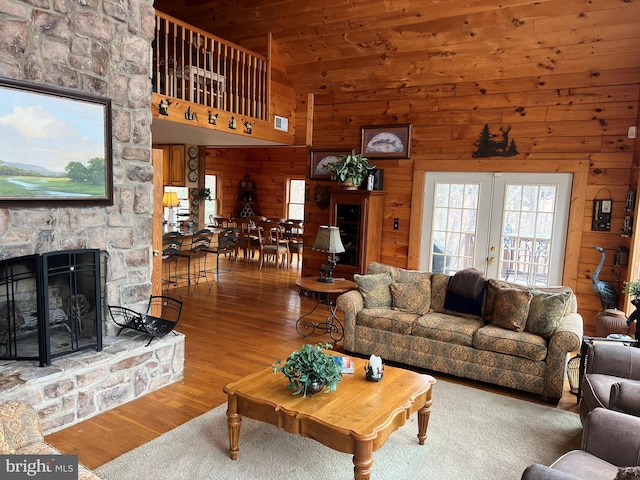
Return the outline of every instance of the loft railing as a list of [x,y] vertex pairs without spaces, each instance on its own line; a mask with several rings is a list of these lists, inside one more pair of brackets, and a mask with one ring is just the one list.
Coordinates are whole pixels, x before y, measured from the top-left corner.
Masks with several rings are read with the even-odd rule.
[[156,30],[153,45],[153,92],[228,112],[264,120],[267,118],[269,95],[269,63],[267,58],[230,43],[160,12],[156,12]]

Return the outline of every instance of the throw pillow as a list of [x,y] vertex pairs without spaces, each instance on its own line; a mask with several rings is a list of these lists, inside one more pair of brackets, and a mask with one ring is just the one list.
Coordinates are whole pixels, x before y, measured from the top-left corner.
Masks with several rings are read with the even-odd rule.
[[525,328],[528,332],[549,338],[555,331],[562,319],[566,308],[566,304],[572,292],[568,291],[560,293],[550,293],[539,290],[531,290],[533,296],[531,303],[528,317]]
[[394,281],[391,272],[379,273],[366,275],[354,274],[354,280],[357,285],[359,290],[363,296],[365,308],[392,308],[392,300],[390,286]]
[[483,318],[485,322],[490,323],[492,322],[495,302],[496,297],[499,291],[503,289],[509,289],[528,290],[527,287],[509,283],[504,281],[493,279],[489,279],[487,282],[483,310]]
[[429,312],[431,301],[431,281],[424,279],[414,283],[392,283],[390,286],[393,308],[402,311],[424,315]]
[[530,292],[516,289],[502,289],[497,292],[494,306],[492,323],[503,328],[519,332],[524,330],[529,312],[532,295]]
[[631,467],[622,467],[618,469],[618,473],[614,480],[630,480],[640,478],[640,466],[635,466]]

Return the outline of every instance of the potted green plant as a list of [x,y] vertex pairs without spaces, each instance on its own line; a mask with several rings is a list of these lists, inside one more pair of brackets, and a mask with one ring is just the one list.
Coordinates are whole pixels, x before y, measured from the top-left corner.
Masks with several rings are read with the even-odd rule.
[[293,391],[293,395],[303,394],[303,396],[320,392],[324,386],[326,394],[335,390],[342,377],[341,367],[334,359],[333,355],[328,354],[325,350],[333,347],[328,343],[320,343],[316,345],[308,344],[302,345],[300,349],[291,353],[286,361],[278,360],[272,365],[274,373],[282,372],[289,381],[288,389]]
[[340,182],[344,189],[357,189],[367,175],[369,171],[376,167],[368,163],[368,159],[361,154],[347,154],[339,157],[337,162],[328,164],[327,167],[332,173],[333,177]]
[[197,193],[198,198],[199,198],[203,200],[211,200],[211,193],[210,189],[205,187],[205,188],[200,189]]
[[634,299],[640,298],[640,280],[636,281],[628,282],[624,282],[624,284],[623,293],[631,297]]

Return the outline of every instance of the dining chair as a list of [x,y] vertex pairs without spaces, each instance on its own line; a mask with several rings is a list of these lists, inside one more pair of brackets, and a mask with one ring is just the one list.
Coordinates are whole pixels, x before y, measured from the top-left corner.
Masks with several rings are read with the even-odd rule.
[[276,268],[279,268],[280,265],[288,267],[287,259],[289,252],[287,242],[283,237],[282,232],[282,228],[278,223],[269,221],[262,221],[257,223],[257,229],[259,240],[259,270],[264,265],[265,261],[272,257],[274,258]]
[[192,234],[191,238],[191,242],[189,250],[182,250],[180,256],[187,258],[187,271],[186,275],[190,293],[193,284],[192,277],[192,263],[195,268],[194,278],[197,285],[200,279],[204,278],[210,290],[210,287],[207,276],[207,268],[206,263],[211,241],[214,233],[208,229],[202,229]]
[[243,259],[248,260],[255,257],[255,253],[259,248],[259,241],[256,224],[247,218],[238,218],[236,221],[236,227],[239,233],[239,237],[236,244],[235,255],[236,261],[239,257],[239,255],[241,248],[243,251]]
[[[221,272],[228,272],[232,274],[235,282],[237,285],[237,279],[234,272],[232,259],[231,257],[235,255],[237,245],[239,238],[239,230],[236,228],[226,228],[218,233],[218,241],[216,245],[212,245],[208,252],[216,256],[216,267],[215,269],[216,281],[219,282],[219,276]],[[228,256],[228,261],[229,267],[225,269],[220,269],[220,256]]]
[[210,225],[214,228],[225,228],[229,227],[229,224],[230,220],[226,217],[222,215],[215,214],[211,214],[209,217]]
[[163,290],[171,285],[175,285],[178,290],[179,295],[182,296],[178,281],[178,277],[177,273],[179,260],[184,239],[184,235],[180,232],[175,231],[171,232],[168,232],[163,235],[162,256],[163,276],[162,280],[163,286]]
[[289,219],[280,223],[283,230],[283,237],[287,242],[289,250],[289,263],[291,266],[293,259],[293,254],[297,254],[297,263],[298,267],[301,267],[301,256],[303,249],[303,225],[302,221]]

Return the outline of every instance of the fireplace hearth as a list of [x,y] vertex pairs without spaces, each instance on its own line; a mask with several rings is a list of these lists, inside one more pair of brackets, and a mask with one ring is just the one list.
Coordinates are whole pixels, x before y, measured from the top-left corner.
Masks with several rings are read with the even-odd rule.
[[97,352],[102,350],[102,288],[100,270],[101,255],[98,249],[82,249],[61,251],[17,257],[0,261],[0,360],[38,360],[41,366],[50,365],[53,358],[86,349],[95,348]]

